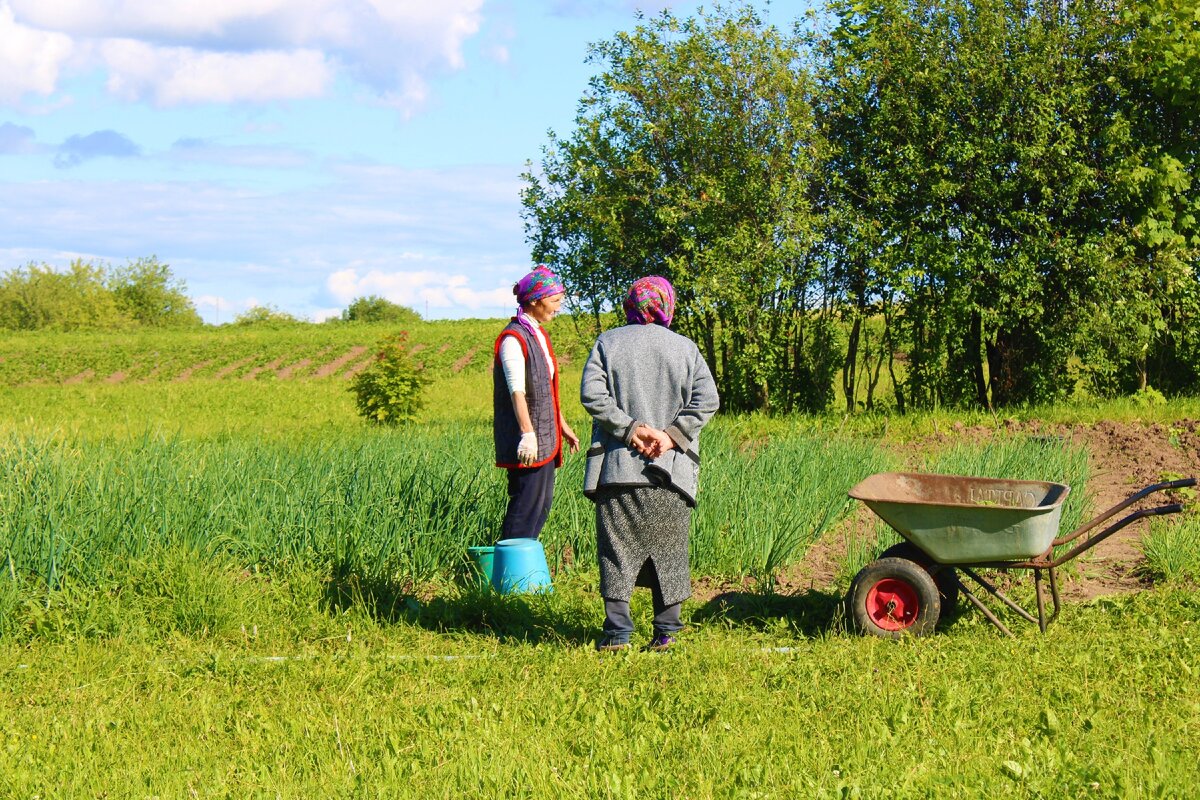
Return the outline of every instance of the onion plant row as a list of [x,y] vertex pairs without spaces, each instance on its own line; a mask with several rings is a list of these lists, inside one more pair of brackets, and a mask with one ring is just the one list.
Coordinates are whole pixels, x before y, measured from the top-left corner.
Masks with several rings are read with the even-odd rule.
[[[468,546],[495,542],[506,499],[503,472],[491,466],[491,438],[482,426],[431,426],[421,431],[370,432],[339,438],[311,436],[288,442],[230,438],[203,440],[154,437],[93,441],[80,438],[8,436],[0,444],[0,562],[12,578],[31,577],[50,589],[66,581],[94,582],[119,571],[121,563],[166,549],[232,557],[246,568],[269,572],[298,566],[402,587],[450,576],[465,565]],[[744,453],[736,440],[714,435],[706,445],[701,504],[693,526],[693,568],[701,575],[764,574],[802,557],[807,545],[846,508],[846,488],[882,464],[871,442],[795,438]],[[577,455],[559,473],[554,510],[543,535],[552,562],[595,563],[594,512],[580,492],[583,458]]]

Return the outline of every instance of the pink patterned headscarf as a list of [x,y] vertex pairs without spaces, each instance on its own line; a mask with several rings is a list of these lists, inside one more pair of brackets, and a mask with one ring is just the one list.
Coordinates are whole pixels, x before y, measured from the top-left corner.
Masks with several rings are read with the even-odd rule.
[[631,324],[645,324],[656,323],[668,328],[672,320],[675,306],[675,294],[672,284],[666,279],[659,276],[648,276],[639,279],[633,283],[623,305],[627,321]]
[[564,285],[560,278],[545,265],[539,264],[529,273],[514,285],[513,292],[516,296],[520,305],[525,306],[539,299],[565,292]]

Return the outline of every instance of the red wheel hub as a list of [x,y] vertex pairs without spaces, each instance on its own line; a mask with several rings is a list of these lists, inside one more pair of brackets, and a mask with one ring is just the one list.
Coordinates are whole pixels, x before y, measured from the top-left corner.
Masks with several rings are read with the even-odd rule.
[[916,620],[919,614],[919,599],[916,591],[908,582],[894,578],[886,578],[879,581],[868,591],[866,599],[866,612],[873,623],[883,630],[898,631],[910,627]]

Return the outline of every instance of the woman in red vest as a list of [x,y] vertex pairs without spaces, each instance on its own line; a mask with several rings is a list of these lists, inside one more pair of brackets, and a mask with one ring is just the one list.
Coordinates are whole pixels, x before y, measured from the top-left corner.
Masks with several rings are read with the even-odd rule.
[[572,453],[579,449],[579,439],[561,414],[558,386],[559,370],[550,339],[543,327],[560,309],[565,291],[562,281],[544,265],[539,265],[512,287],[519,304],[517,313],[499,335],[494,345],[494,436],[496,465],[508,469],[508,505],[499,538],[538,538],[551,509],[556,468],[562,464],[562,447],[564,440]]

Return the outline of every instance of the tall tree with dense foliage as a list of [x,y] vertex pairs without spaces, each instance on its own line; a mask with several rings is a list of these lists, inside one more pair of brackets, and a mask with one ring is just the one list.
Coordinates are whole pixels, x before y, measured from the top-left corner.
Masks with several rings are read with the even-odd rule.
[[1104,122],[1101,132],[1110,188],[1104,223],[1114,233],[1108,269],[1102,276],[1114,301],[1098,306],[1094,345],[1083,355],[1101,389],[1112,391],[1140,390],[1150,384],[1176,392],[1200,386],[1200,141],[1200,0],[1126,0],[1115,7],[1108,27],[1112,43],[1098,78],[1096,113]]
[[843,221],[834,238],[842,278],[839,287],[857,309],[899,292],[908,359],[907,380],[897,393],[918,405],[973,403],[988,407],[1054,399],[1070,392],[1080,375],[1072,356],[1095,344],[1097,309],[1117,296],[1136,306],[1154,287],[1131,285],[1129,265],[1119,260],[1133,233],[1114,209],[1114,185],[1120,185],[1119,137],[1110,120],[1126,110],[1103,105],[1114,71],[1126,56],[1127,29],[1114,25],[1122,7],[1118,0],[1082,0],[1051,4],[1027,0],[870,0],[835,4],[839,21],[822,51],[822,119],[831,142],[831,219]]
[[589,61],[602,66],[582,101],[573,135],[545,147],[540,172],[527,174],[523,199],[534,260],[554,263],[583,307],[596,315],[617,304],[633,278],[658,273],[674,281],[679,298],[676,326],[700,343],[716,377],[727,408],[823,408],[829,401],[838,358],[831,318],[821,315],[822,299],[813,282],[820,265],[813,243],[821,227],[813,200],[823,145],[817,133],[811,105],[811,85],[797,40],[764,23],[752,9],[679,19],[667,12],[592,48]]
[[201,320],[181,281],[174,278],[168,265],[160,263],[155,257],[142,258],[115,269],[77,259],[61,272],[48,265],[31,264],[0,275],[0,330],[41,330],[115,329],[142,325],[162,327],[201,325]]
[[602,67],[582,103],[574,135],[547,146],[539,173],[527,175],[526,220],[535,258],[558,263],[583,307],[601,317],[634,276],[660,271],[680,287],[680,325],[702,345],[731,408],[823,409],[839,367],[849,411],[863,395],[871,406],[886,364],[898,408],[969,404],[990,408],[1055,400],[1081,390],[1108,394],[1156,385],[1174,393],[1200,387],[1200,196],[1197,168],[1200,132],[1200,0],[832,0],[832,27],[822,34],[783,36],[748,9],[681,21],[666,14],[593,48],[592,61]]
[[201,325],[202,321],[192,301],[186,293],[186,285],[182,280],[175,278],[169,266],[158,261],[155,256],[139,259],[110,272],[104,281],[112,293],[119,309],[138,324],[159,327],[184,327]]

